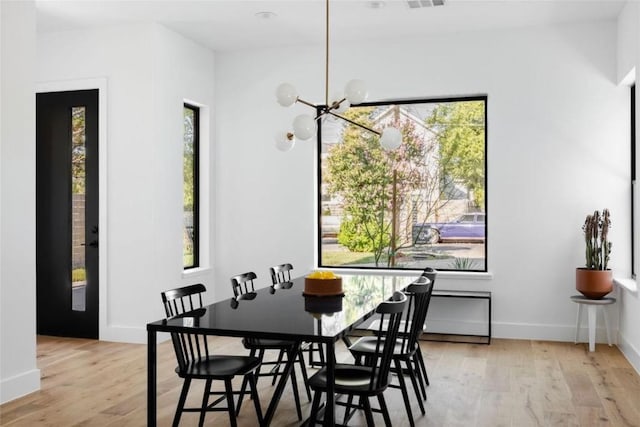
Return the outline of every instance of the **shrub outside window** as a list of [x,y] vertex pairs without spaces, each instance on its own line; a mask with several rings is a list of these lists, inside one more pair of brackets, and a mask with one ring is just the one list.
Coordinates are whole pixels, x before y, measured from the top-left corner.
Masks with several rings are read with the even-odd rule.
[[377,130],[392,126],[401,130],[404,139],[401,147],[393,151],[385,151],[380,145],[378,136],[342,120],[329,117],[324,119],[319,129],[318,258],[320,267],[343,268],[370,268],[404,270],[422,269],[428,266],[443,270],[487,272],[486,157],[487,125],[486,108],[487,96],[365,103],[349,109],[344,116]]

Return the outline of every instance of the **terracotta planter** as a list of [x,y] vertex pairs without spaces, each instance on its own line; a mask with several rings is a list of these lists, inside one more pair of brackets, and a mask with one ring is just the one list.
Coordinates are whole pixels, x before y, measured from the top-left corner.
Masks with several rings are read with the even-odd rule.
[[576,268],[576,289],[587,298],[592,299],[600,299],[612,291],[613,285],[612,270],[592,270],[584,268]]

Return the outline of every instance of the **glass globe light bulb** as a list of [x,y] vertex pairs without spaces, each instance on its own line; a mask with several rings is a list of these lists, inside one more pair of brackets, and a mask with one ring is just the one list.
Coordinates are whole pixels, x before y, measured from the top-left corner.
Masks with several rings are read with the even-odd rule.
[[354,79],[348,82],[345,88],[345,97],[351,105],[359,104],[366,100],[368,94],[365,83],[361,80]]
[[390,151],[397,149],[401,144],[402,140],[402,136],[400,131],[396,128],[392,127],[386,127],[382,132],[380,139],[380,143],[383,149]]
[[280,151],[285,152],[289,151],[294,147],[295,143],[295,138],[293,134],[289,132],[283,131],[278,131],[275,136],[276,148]]
[[292,85],[288,83],[282,83],[277,87],[276,92],[277,102],[282,106],[287,107],[293,105],[297,101],[298,95],[296,88]]
[[306,140],[312,137],[316,132],[316,121],[309,115],[303,114],[295,117],[293,124],[293,128],[295,137],[301,140]]

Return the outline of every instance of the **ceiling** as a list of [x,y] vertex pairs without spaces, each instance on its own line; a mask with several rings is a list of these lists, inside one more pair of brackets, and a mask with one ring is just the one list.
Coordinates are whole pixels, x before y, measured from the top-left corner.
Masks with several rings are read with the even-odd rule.
[[[321,0],[154,0],[36,0],[38,32],[70,30],[109,25],[156,22],[164,25],[216,51],[223,51],[289,45],[320,43],[324,41],[325,15],[325,3]],[[616,19],[625,1],[607,0],[445,0],[445,5],[411,9],[406,0],[332,0],[330,4],[330,22],[331,40],[350,41],[382,39],[392,37],[396,39],[419,37],[423,35],[549,25],[566,23]],[[255,14],[271,11],[275,16],[265,18]]]

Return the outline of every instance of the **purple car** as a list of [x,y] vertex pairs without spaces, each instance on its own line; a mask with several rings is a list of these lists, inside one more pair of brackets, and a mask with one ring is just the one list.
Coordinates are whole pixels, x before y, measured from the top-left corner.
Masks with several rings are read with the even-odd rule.
[[465,213],[455,220],[450,222],[442,223],[427,223],[414,225],[414,240],[416,244],[435,243],[445,241],[477,241],[481,242],[485,240],[485,213]]

